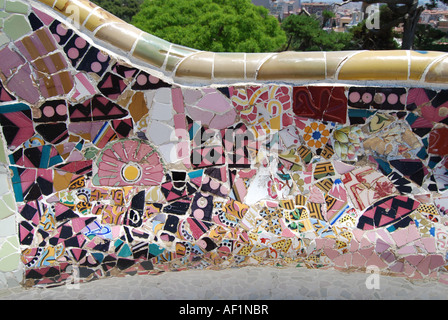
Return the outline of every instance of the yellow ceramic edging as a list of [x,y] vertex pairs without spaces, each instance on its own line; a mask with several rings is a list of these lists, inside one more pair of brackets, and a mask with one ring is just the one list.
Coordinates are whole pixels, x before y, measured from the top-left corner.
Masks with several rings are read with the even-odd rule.
[[173,44],[142,31],[116,17],[87,0],[30,0],[38,1],[51,7],[58,13],[68,17],[71,21],[78,19],[80,28],[85,28],[93,33],[94,37],[128,53],[128,56],[155,68],[174,81],[185,83],[222,83],[226,81],[239,82],[262,82],[277,81],[292,82],[321,81],[334,82],[339,81],[358,82],[372,81],[379,82],[408,82],[444,85],[448,83],[448,59],[443,52],[421,52],[400,50],[378,51],[304,52],[258,53],[221,53],[205,52]]

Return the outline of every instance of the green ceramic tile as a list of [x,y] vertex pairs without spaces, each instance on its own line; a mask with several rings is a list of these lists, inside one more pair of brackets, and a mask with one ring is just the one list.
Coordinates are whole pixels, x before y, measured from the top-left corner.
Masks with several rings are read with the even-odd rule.
[[1,247],[0,248],[0,259],[4,259],[3,258],[8,256],[16,252],[17,252],[17,248],[12,245],[9,241],[5,241]]
[[143,34],[141,38],[138,41],[133,53],[133,56],[149,63],[157,67],[161,67],[165,60],[166,54],[169,49],[170,43],[166,41],[149,34]]
[[12,215],[8,217],[1,220],[0,221],[0,237],[6,237],[14,235],[17,233],[16,226],[15,215]]
[[13,14],[4,21],[4,27],[3,31],[14,41],[31,32],[32,30],[31,26],[29,24],[28,20],[22,15],[17,14]]
[[[0,163],[3,163],[8,164],[7,157],[6,159],[5,146],[2,138],[0,136]],[[2,33],[0,33],[0,39],[6,36]]]
[[14,211],[13,211],[7,207],[0,201],[0,221],[14,214]]
[[[9,43],[10,40],[9,39],[4,33],[0,32],[0,46],[4,46],[2,45]],[[0,150],[0,153],[2,153],[3,150]],[[4,161],[2,160],[0,160],[0,163]],[[2,156],[0,154],[0,156],[1,158]]]
[[19,264],[20,260],[20,255],[19,253],[15,253],[5,258],[0,260],[0,271],[3,272],[10,272],[18,269]]
[[10,272],[18,269],[20,261],[19,241],[17,236],[12,236],[4,239],[2,244],[0,241],[0,272]]
[[7,0],[5,9],[7,12],[16,13],[27,14],[28,12],[28,5],[22,2],[12,1],[8,1]]
[[[3,200],[2,198],[0,201],[0,221],[14,214],[15,213]],[[9,196],[11,195],[7,195],[5,197]]]
[[16,207],[16,204],[14,196],[12,193],[8,193],[10,194],[4,195],[2,199],[5,203],[10,209],[15,211]]
[[198,52],[198,50],[193,49],[177,45],[173,45],[170,50],[167,60],[165,69],[168,71],[173,71],[178,63],[184,58],[194,53]]

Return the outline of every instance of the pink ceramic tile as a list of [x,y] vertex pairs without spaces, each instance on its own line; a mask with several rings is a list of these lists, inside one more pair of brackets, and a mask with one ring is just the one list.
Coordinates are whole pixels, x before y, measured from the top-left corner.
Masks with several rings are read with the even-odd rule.
[[436,243],[434,238],[432,237],[424,237],[426,238],[422,238],[421,241],[424,247],[428,253],[435,253],[436,251]]
[[216,113],[221,114],[233,109],[231,102],[221,93],[219,91],[212,89],[201,99],[196,103],[197,107]]
[[375,247],[375,251],[379,253],[381,253],[390,248],[390,245],[382,240],[383,239],[377,239]]
[[186,109],[187,109],[187,113],[193,120],[201,123],[202,124],[208,125],[211,121],[215,115],[211,112],[205,111],[195,107],[191,106],[187,106]]
[[376,232],[374,231],[369,231],[371,232],[366,232],[366,235],[369,241],[373,244],[376,240]]
[[345,202],[347,201],[347,193],[345,189],[341,180],[340,179],[336,179],[330,191],[329,190],[329,195],[330,195]]
[[172,98],[171,97],[174,110],[178,113],[182,113],[182,115],[185,111],[184,106],[184,102],[183,98],[182,89],[180,88],[174,88],[171,90]]
[[405,260],[411,264],[411,265],[416,266],[423,260],[425,256],[420,254],[417,254],[413,255],[409,255],[405,257]]
[[373,254],[374,249],[373,247],[369,247],[370,248],[361,249],[357,251],[361,254],[361,255],[367,259]]
[[336,257],[333,261],[336,266],[340,267],[345,268],[350,264],[351,258],[351,254],[344,254]]
[[31,69],[28,63],[19,69],[9,80],[7,84],[7,88],[11,91],[15,92],[17,96],[30,103],[33,104],[37,103],[40,97],[40,93],[34,84],[31,78]]
[[54,21],[54,18],[43,12],[34,7],[33,6],[32,10],[39,18],[44,24],[48,26],[49,25]]
[[15,44],[22,54],[26,57],[29,62],[39,57],[44,56],[53,51],[57,48],[55,40],[50,31],[46,28],[40,29],[29,36],[25,39],[29,40],[26,45],[23,44],[24,40],[20,40],[15,42]]
[[394,240],[394,241],[399,248],[409,242],[407,240],[408,230],[406,229],[397,229],[399,230],[395,230],[391,235]]
[[200,90],[190,89],[186,89],[183,91],[183,95],[185,104],[191,105],[195,103],[203,96]]
[[360,244],[361,248],[364,248],[372,246],[372,242],[369,239],[365,237],[364,236],[361,240]]
[[388,263],[392,263],[392,262],[396,261],[396,257],[393,253],[389,251],[384,251],[386,252],[381,253],[380,257],[386,262]]
[[324,248],[324,252],[327,257],[331,260],[333,260],[340,255],[339,251],[338,251],[335,249],[328,248]]
[[333,162],[333,165],[335,170],[338,174],[342,175],[351,171],[355,169],[356,167],[352,165],[339,161],[338,162],[337,160]]
[[387,267],[387,264],[375,253],[373,253],[368,259],[366,263],[366,266],[375,266],[381,269]]
[[414,241],[420,238],[421,236],[419,232],[417,227],[413,224],[412,224],[407,227],[408,233],[407,237],[407,241],[410,242]]
[[384,229],[380,229],[376,230],[378,236],[384,241],[388,244],[390,245],[394,245],[395,244],[389,233]]
[[353,234],[358,242],[360,242],[365,233],[363,230],[359,229],[354,229],[353,232]]
[[5,49],[0,50],[0,69],[3,74],[7,77],[10,77],[15,71],[18,67],[22,65],[26,62],[19,54],[14,51],[13,51],[8,47],[3,48]]
[[408,263],[405,263],[404,269],[403,271],[406,276],[411,277],[415,272],[416,270],[417,269]]
[[237,116],[236,111],[232,109],[221,115],[215,115],[213,119],[211,120],[209,124],[210,128],[219,129],[223,129],[228,127],[234,124]]
[[325,247],[330,248],[334,248],[335,244],[336,244],[336,240],[329,238],[325,238]]
[[352,265],[354,265],[356,267],[365,267],[366,265],[367,259],[358,252],[354,252],[352,256]]
[[309,202],[324,204],[325,202],[325,198],[323,194],[319,188],[314,186],[313,186],[310,191],[310,193],[308,199]]
[[407,245],[398,249],[397,253],[401,255],[405,255],[414,254],[416,253],[416,248],[412,245]]
[[431,257],[430,256],[426,256],[417,266],[417,270],[423,274],[424,275],[428,275],[430,271],[429,272],[429,267],[431,259]]
[[353,238],[350,243],[350,252],[354,252],[358,250],[359,248],[359,242],[354,238]]
[[430,255],[428,256],[430,259],[429,269],[433,270],[437,268],[441,267],[446,264],[445,263],[444,257],[442,255],[438,255],[434,254],[435,255]]
[[316,249],[319,250],[323,248],[324,248],[325,240],[326,239],[320,238],[316,238],[315,241],[316,245]]
[[393,272],[400,273],[404,271],[404,263],[400,261],[395,262],[392,266],[391,265],[389,269]]

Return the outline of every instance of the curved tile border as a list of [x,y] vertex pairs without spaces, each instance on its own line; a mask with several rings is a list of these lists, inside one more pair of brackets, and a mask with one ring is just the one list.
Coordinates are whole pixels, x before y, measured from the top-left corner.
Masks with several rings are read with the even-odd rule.
[[392,81],[405,82],[410,81],[420,84],[435,84],[443,86],[448,82],[448,74],[445,70],[445,54],[438,52],[423,52],[396,50],[386,51],[342,52],[291,52],[252,54],[240,53],[235,54],[204,52],[176,45],[144,32],[121,20],[86,0],[37,0],[51,7],[57,12],[71,19],[77,18],[81,26],[93,33],[94,37],[126,52],[132,57],[154,68],[158,69],[168,78],[181,84],[209,84],[220,83],[225,84],[243,82],[272,82],[279,81],[297,83],[313,81],[338,82],[343,81],[360,81],[385,82]]
[[[447,284],[448,166],[448,91],[444,84],[446,52],[380,51],[250,53],[219,53],[200,51],[172,44],[134,28],[86,1],[23,1],[7,0],[0,8],[4,25],[0,39],[0,121],[1,125],[0,178],[9,182],[0,184],[0,287],[11,284],[22,274],[24,286],[70,285],[77,267],[83,282],[122,274],[148,274],[193,268],[218,269],[235,266],[262,265],[337,269],[363,271],[374,264],[385,273],[415,279],[435,278]],[[60,21],[79,21],[80,26],[66,29]]]

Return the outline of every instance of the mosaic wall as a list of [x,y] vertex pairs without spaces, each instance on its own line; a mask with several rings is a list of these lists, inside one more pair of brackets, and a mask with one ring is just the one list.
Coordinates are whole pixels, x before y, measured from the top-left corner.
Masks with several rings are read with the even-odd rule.
[[[415,279],[435,279],[448,283],[447,239],[448,227],[448,90],[428,86],[364,85],[295,85],[259,83],[222,86],[188,86],[176,84],[92,44],[88,37],[68,27],[51,9],[39,6],[37,1],[21,2],[1,0],[0,73],[0,121],[2,137],[0,180],[0,282],[4,286],[23,269],[23,286],[51,286],[117,276],[197,269],[217,269],[248,266],[331,268],[363,272],[374,265],[383,273]],[[426,53],[432,57],[444,56],[438,53]]]

